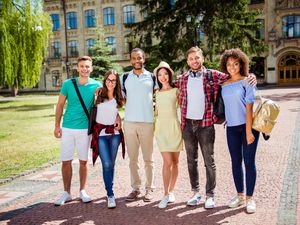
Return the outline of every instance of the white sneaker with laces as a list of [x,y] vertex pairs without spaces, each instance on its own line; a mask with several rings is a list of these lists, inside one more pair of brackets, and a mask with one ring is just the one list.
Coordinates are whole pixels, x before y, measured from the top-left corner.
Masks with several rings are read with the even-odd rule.
[[167,195],[163,197],[158,206],[158,208],[161,208],[162,209],[167,207],[169,200],[169,195]]
[[239,206],[244,204],[245,203],[245,199],[244,196],[243,196],[238,195],[234,197],[229,201],[228,206],[231,208],[235,208]]
[[205,209],[211,209],[215,207],[215,205],[214,198],[212,197],[207,197],[206,201],[205,202],[205,207],[204,205]]
[[198,205],[201,201],[202,200],[202,196],[199,194],[198,193],[194,194],[194,195],[189,201],[188,199],[187,205],[190,206],[194,206]]
[[111,209],[116,207],[116,203],[115,198],[114,196],[108,197],[107,195],[107,207]]
[[70,194],[68,192],[64,191],[60,198],[53,203],[57,206],[60,206],[65,204],[65,203],[72,200],[72,198]]
[[90,197],[86,192],[85,190],[81,190],[80,193],[80,197],[82,201],[82,202],[87,203],[91,202],[92,201]]
[[253,199],[249,199],[247,200],[246,201],[246,209],[247,213],[255,213],[256,211],[256,204],[254,200]]
[[168,200],[169,198],[168,202],[170,203],[174,203],[176,199],[174,193],[173,192],[169,192],[169,196]]

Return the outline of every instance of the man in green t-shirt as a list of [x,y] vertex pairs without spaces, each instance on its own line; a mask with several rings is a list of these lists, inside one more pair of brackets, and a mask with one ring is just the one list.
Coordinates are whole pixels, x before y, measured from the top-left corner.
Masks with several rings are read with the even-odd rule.
[[[72,175],[72,161],[74,157],[74,150],[76,146],[78,159],[80,164],[79,168],[80,184],[80,198],[84,203],[91,202],[91,199],[85,190],[85,186],[87,177],[87,168],[88,152],[90,144],[90,138],[87,131],[88,129],[88,119],[81,104],[75,89],[72,79],[68,79],[63,83],[56,108],[56,114],[54,136],[57,138],[61,138],[60,153],[60,158],[62,162],[62,174],[64,187],[64,191],[61,197],[53,203],[58,206],[59,206],[72,199],[70,191]],[[88,56],[78,57],[77,70],[79,74],[79,78],[75,78],[80,94],[87,109],[90,110],[94,100],[94,92],[96,88],[100,87],[100,83],[95,80],[90,78],[90,74],[93,70],[92,63],[92,59]],[[60,125],[64,107],[66,101],[68,103],[64,114],[62,126]]]

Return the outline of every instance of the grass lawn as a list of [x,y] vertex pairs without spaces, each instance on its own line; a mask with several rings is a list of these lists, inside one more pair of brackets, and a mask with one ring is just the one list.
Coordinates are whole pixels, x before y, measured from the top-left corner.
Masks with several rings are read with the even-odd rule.
[[0,173],[0,179],[19,174],[23,171],[37,167],[49,161],[59,160],[59,140],[53,136],[53,132],[55,116],[54,107],[57,101],[57,97],[45,100],[25,100],[0,102]]

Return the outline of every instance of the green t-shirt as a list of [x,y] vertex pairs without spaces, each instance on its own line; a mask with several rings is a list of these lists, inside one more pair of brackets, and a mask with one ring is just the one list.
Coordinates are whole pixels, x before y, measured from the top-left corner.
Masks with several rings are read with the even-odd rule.
[[[88,129],[88,119],[81,104],[71,79],[67,79],[63,84],[60,93],[65,96],[66,96],[67,100],[67,107],[63,119],[62,127],[66,128],[75,129]],[[80,85],[78,82],[78,78],[75,78],[78,88],[83,100],[86,107],[89,112],[93,104],[94,98],[94,92],[96,88],[102,86],[99,82],[91,78],[89,78],[88,82],[84,85]]]

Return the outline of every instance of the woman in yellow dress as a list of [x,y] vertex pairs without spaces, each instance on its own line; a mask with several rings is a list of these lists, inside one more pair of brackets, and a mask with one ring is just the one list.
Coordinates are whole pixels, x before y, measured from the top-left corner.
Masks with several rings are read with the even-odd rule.
[[178,104],[177,95],[178,89],[173,86],[172,81],[172,77],[174,73],[173,71],[167,63],[162,61],[156,69],[155,67],[154,74],[157,78],[159,89],[155,94],[156,101],[155,110],[156,121],[155,122],[155,135],[159,149],[162,155],[163,159],[163,169],[162,169],[164,188],[164,196],[158,206],[160,208],[166,208],[167,204],[175,201],[175,196],[173,192],[176,182],[178,175],[178,164],[180,151],[182,150],[182,135],[181,130],[180,123],[177,116],[177,110]]

